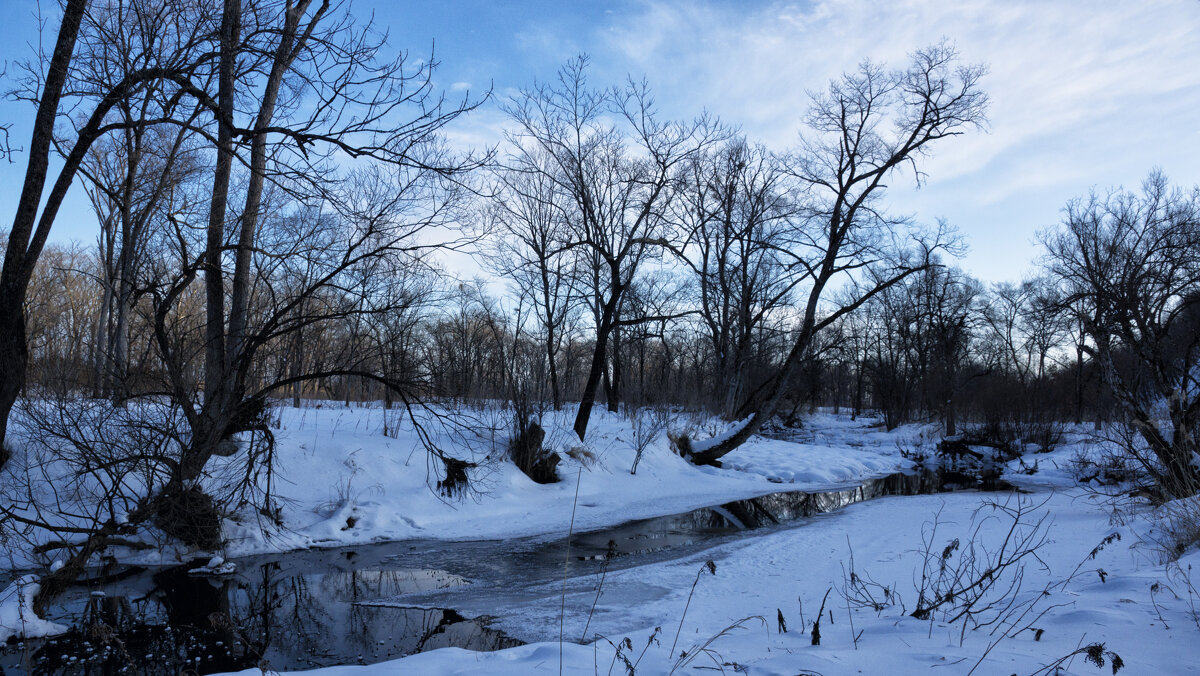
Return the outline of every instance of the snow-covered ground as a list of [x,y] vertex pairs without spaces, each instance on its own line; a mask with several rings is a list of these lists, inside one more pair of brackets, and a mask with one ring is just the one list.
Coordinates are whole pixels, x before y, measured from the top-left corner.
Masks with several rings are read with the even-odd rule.
[[[334,667],[311,673],[325,675],[419,674],[660,673],[844,674],[923,673],[930,668],[949,674],[1035,673],[1076,650],[1102,642],[1103,671],[1081,654],[1060,663],[1064,674],[1111,673],[1114,653],[1127,673],[1200,673],[1200,570],[1188,580],[1200,556],[1193,548],[1175,563],[1164,563],[1152,510],[1127,501],[1119,507],[1092,488],[1075,486],[1070,466],[1076,454],[1096,451],[1077,434],[1052,453],[1036,455],[1038,473],[1006,475],[1029,492],[1021,496],[970,492],[877,499],[783,527],[763,529],[685,556],[568,580],[525,584],[501,603],[464,585],[437,592],[437,605],[426,595],[373,599],[371,603],[454,608],[467,616],[492,615],[496,627],[531,644],[488,654],[448,648],[369,666]],[[844,486],[910,466],[899,450],[919,442],[923,430],[914,426],[888,433],[868,421],[819,413],[790,442],[757,437],[725,458],[725,468],[694,467],[673,453],[664,433],[652,441],[633,476],[634,432],[628,419],[598,410],[583,446],[569,433],[570,415],[547,417],[547,443],[563,454],[559,484],[537,485],[499,457],[500,450],[485,436],[446,440],[481,465],[471,476],[476,491],[463,500],[445,500],[430,490],[427,457],[408,428],[384,437],[384,415],[394,429],[396,413],[337,406],[283,410],[277,437],[278,491],[284,527],[265,527],[252,515],[226,525],[227,559],[246,554],[402,539],[497,539],[533,535],[564,537],[573,524],[577,532],[783,490],[816,490]],[[995,573],[997,593],[985,597],[977,615],[955,620],[942,607],[925,619],[914,618],[922,571],[954,566],[972,550],[983,561],[1003,547],[1012,509],[1025,509],[1017,535],[1044,536],[1045,543],[1015,566]],[[849,601],[854,580],[870,581],[877,608]],[[702,420],[690,423],[699,436],[721,434],[720,425]],[[824,598],[820,646],[812,646],[813,623]],[[169,552],[164,558],[195,557],[196,552]]]
[[32,638],[56,635],[66,631],[66,627],[45,620],[37,616],[33,608],[33,599],[39,589],[36,575],[24,575],[13,581],[0,594],[0,642],[4,642],[14,637]]
[[[546,415],[542,423],[547,430],[546,444],[560,452],[559,484],[536,485],[509,461],[497,460],[504,453],[486,436],[457,436],[450,440],[455,453],[476,461],[481,467],[471,472],[472,492],[464,499],[445,499],[431,489],[428,457],[407,425],[402,425],[395,439],[382,434],[386,414],[391,430],[400,416],[395,410],[330,408],[283,409],[278,432],[276,488],[283,511],[284,528],[265,528],[252,514],[241,523],[227,523],[227,558],[316,546],[327,547],[397,539],[495,539],[534,535],[565,536],[574,520],[575,531],[596,529],[634,519],[665,515],[786,489],[815,490],[852,485],[866,478],[889,474],[910,464],[899,455],[894,436],[872,432],[872,421],[852,423],[846,418],[819,415],[821,440],[803,445],[757,437],[725,458],[727,468],[695,467],[672,451],[666,433],[658,434],[646,450],[634,476],[629,473],[635,454],[632,424],[625,417],[598,410],[582,445],[570,430],[574,411]],[[704,419],[700,435],[720,432],[719,425]]]
[[[1091,447],[1078,435],[1051,454],[1037,455],[1038,474],[1008,476],[1030,493],[1021,497],[970,492],[878,499],[781,529],[754,534],[681,559],[630,568],[587,578],[533,587],[501,608],[463,588],[442,596],[464,614],[497,616],[496,627],[534,643],[489,654],[447,648],[377,665],[319,670],[320,676],[398,673],[444,674],[611,673],[725,673],[782,674],[923,673],[931,667],[946,673],[1033,673],[1088,645],[1104,644],[1102,671],[1084,652],[1061,662],[1062,673],[1111,673],[1116,654],[1127,673],[1200,673],[1200,598],[1186,577],[1200,557],[1194,550],[1172,564],[1163,564],[1150,509],[1125,506],[1114,513],[1113,502],[1094,490],[1075,486],[1069,469],[1073,458]],[[604,416],[588,438],[598,460],[582,470],[570,459],[560,469],[566,481],[549,487],[532,484],[510,467],[494,468],[486,494],[464,504],[447,505],[429,496],[363,425],[335,432],[337,411],[307,412],[291,420],[298,440],[311,425],[311,457],[322,463],[317,470],[347,481],[350,472],[335,459],[348,457],[372,470],[350,494],[368,529],[361,537],[492,538],[518,534],[566,532],[578,476],[577,530],[788,488],[811,489],[841,485],[904,467],[897,442],[910,444],[921,434],[917,427],[886,433],[864,421],[818,414],[794,442],[757,438],[726,458],[726,469],[694,468],[672,454],[663,439],[648,451],[635,477],[626,472],[633,455],[628,424],[616,416]],[[927,548],[936,560],[956,537],[961,544],[946,561],[960,560],[973,540],[981,557],[1000,549],[1010,518],[995,502],[1011,510],[1020,504],[1028,510],[1017,533],[1045,533],[1045,544],[1023,562],[1014,605],[991,606],[970,621],[935,612],[929,619],[912,618]],[[852,554],[854,575],[883,585],[873,589],[879,609],[846,601]],[[312,538],[341,532],[316,519],[298,531]],[[589,637],[603,636],[584,645],[558,641],[560,613],[567,639],[577,639],[586,623]],[[812,646],[812,623],[827,591],[819,646]],[[999,589],[1009,590],[1016,568],[1001,572]],[[301,505],[320,496],[300,493],[291,494]],[[411,598],[378,601],[412,604]]]

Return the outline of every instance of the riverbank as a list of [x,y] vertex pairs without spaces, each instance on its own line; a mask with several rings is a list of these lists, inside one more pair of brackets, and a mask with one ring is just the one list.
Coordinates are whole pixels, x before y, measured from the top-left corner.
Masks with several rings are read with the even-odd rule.
[[[1071,468],[1079,454],[1096,450],[1079,438],[1037,458],[1040,470],[1032,475],[1009,472],[1028,494],[961,492],[937,495],[880,498],[780,528],[754,532],[681,557],[560,580],[520,581],[502,592],[460,586],[372,600],[370,606],[449,606],[466,615],[495,617],[491,626],[530,643],[494,653],[443,649],[369,666],[325,669],[309,673],[325,676],[364,676],[395,673],[447,674],[612,673],[668,673],[837,674],[926,673],[930,667],[947,674],[1003,674],[1198,673],[1200,626],[1195,610],[1200,603],[1189,569],[1200,562],[1195,549],[1169,564],[1154,540],[1158,522],[1152,508],[1114,500],[1094,487],[1075,486]],[[953,599],[920,618],[922,575],[936,577],[941,566],[964,572],[959,588],[987,578],[988,564],[1023,553],[1014,564],[995,570],[995,583],[965,615]],[[813,627],[821,607],[820,645],[813,645]],[[808,444],[793,444],[792,453],[800,457]],[[874,432],[862,430],[864,446]],[[961,567],[970,556],[978,565]]]
[[[912,466],[899,452],[897,443],[920,433],[913,426],[887,434],[872,420],[850,421],[848,416],[817,415],[802,432],[805,444],[757,437],[725,458],[725,468],[696,467],[677,455],[663,430],[647,443],[635,475],[629,473],[636,454],[634,428],[626,417],[597,410],[585,443],[571,433],[572,411],[545,414],[546,444],[560,455],[559,484],[535,484],[504,457],[505,434],[442,432],[433,438],[456,457],[475,463],[465,495],[447,498],[435,488],[442,468],[423,450],[410,423],[394,410],[336,407],[281,409],[277,439],[275,488],[282,526],[269,523],[250,510],[225,523],[226,558],[318,547],[334,547],[410,539],[499,539],[540,535],[563,537],[569,530],[593,530],[632,520],[672,514],[782,490],[821,490],[849,486]],[[673,428],[701,436],[720,433],[722,423],[711,418],[679,418]],[[477,413],[476,430],[505,422],[492,413]],[[174,558],[184,560],[193,553],[175,551]]]

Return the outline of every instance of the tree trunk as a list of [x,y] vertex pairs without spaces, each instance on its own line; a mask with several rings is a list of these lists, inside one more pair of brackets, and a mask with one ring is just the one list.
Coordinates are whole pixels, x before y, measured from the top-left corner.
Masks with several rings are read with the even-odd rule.
[[296,330],[294,345],[294,349],[289,370],[289,377],[297,379],[291,385],[292,393],[293,408],[300,408],[301,404],[302,384],[298,378],[302,371],[303,345],[303,328]]
[[1083,403],[1083,351],[1081,347],[1077,346],[1076,350],[1077,356],[1075,374],[1075,399],[1075,424],[1078,425],[1082,423]]
[[788,385],[794,377],[811,343],[812,329],[810,321],[806,321],[805,326],[778,374],[770,379],[767,384],[756,392],[742,409],[749,412],[749,419],[737,432],[707,451],[693,455],[693,461],[697,464],[714,464],[717,460],[738,447],[759,431],[764,422],[774,416],[777,410]]
[[206,410],[223,406],[222,389],[227,380],[227,368],[225,351],[225,295],[222,255],[225,242],[225,223],[234,150],[233,140],[234,84],[237,44],[239,40],[241,7],[241,0],[225,0],[221,28],[218,88],[217,153],[210,204],[205,253],[205,281],[206,303],[204,386]]
[[866,359],[862,359],[856,364],[855,385],[855,390],[853,406],[853,411],[851,417],[852,421],[857,420],[858,416],[862,414],[863,400],[863,389],[865,378]]
[[0,302],[0,449],[4,448],[4,443],[10,412],[19,396],[24,379],[28,356],[25,335],[25,319],[22,304],[12,302],[12,298],[6,296]]
[[[30,277],[40,249],[38,240],[29,248],[49,166],[49,153],[60,99],[87,4],[86,0],[68,0],[64,8],[62,21],[51,60],[48,66],[33,127],[26,173],[0,275],[0,447],[4,446],[9,416],[24,383],[28,354],[25,332],[24,302]],[[56,209],[57,205],[47,204],[46,209]]]
[[606,394],[607,408],[609,412],[615,413],[619,412],[620,393],[622,374],[622,359],[621,332],[619,327],[613,329],[611,364],[611,377]]
[[[103,286],[102,296],[92,341],[93,397],[99,398],[108,395],[107,383],[109,368],[109,344],[110,324],[109,313],[113,299],[112,282],[105,271],[105,278],[102,282]],[[107,260],[111,260],[111,252]],[[104,263],[107,271],[108,264]]]
[[592,409],[594,405],[597,391],[604,373],[606,364],[608,339],[612,329],[620,292],[619,288],[614,288],[613,295],[605,305],[603,309],[597,331],[596,341],[588,377],[581,398],[579,407],[573,428],[580,440],[584,440]]
[[111,347],[112,355],[111,362],[112,366],[110,394],[117,405],[123,407],[129,395],[128,376],[128,364],[129,334],[128,319],[133,297],[132,265],[128,262],[122,267],[131,268],[122,271],[120,279],[120,289],[116,299],[116,315]]
[[554,334],[552,329],[547,334],[546,345],[549,373],[551,384],[552,403],[553,407],[556,411],[561,409],[561,399],[558,373],[555,356],[554,341]]

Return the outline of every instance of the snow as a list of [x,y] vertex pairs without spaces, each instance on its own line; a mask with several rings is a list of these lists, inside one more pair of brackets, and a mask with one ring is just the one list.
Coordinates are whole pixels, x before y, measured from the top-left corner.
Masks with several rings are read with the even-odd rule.
[[695,440],[691,442],[691,451],[696,454],[701,454],[719,445],[734,436],[746,427],[753,420],[753,416],[749,416],[736,422],[720,433],[706,439]]
[[24,575],[13,581],[0,595],[0,642],[8,641],[11,637],[26,638],[46,637],[64,633],[68,628],[39,618],[33,610],[33,599],[40,588],[37,575]]
[[[277,444],[277,487],[284,528],[274,528],[252,513],[226,525],[226,558],[310,547],[327,547],[415,538],[451,540],[488,539],[564,534],[569,530],[578,482],[575,531],[595,530],[633,519],[666,515],[778,491],[778,482],[789,482],[788,490],[818,490],[842,487],[908,467],[892,439],[870,438],[859,449],[849,449],[842,438],[865,425],[840,423],[825,443],[804,446],[758,437],[722,459],[726,468],[697,467],[677,455],[662,434],[645,452],[636,476],[628,473],[636,453],[629,419],[601,410],[595,413],[584,444],[571,432],[572,412],[549,413],[543,420],[547,443],[562,456],[558,484],[538,485],[509,462],[497,460],[497,445],[482,437],[458,442],[458,448],[481,466],[470,475],[477,491],[463,500],[447,500],[431,490],[425,455],[409,426],[402,426],[395,438],[382,436],[384,414],[392,416],[389,429],[395,429],[395,410],[332,408],[283,409]],[[580,445],[596,456],[596,462],[575,460],[566,453]]]
[[[1033,628],[1005,638],[985,628],[963,632],[961,624],[916,620],[894,605],[880,610],[849,608],[840,594],[852,550],[855,570],[898,591],[908,612],[912,612],[922,534],[939,511],[943,521],[933,546],[938,550],[953,537],[968,538],[972,516],[985,502],[1002,496],[967,492],[930,496],[886,498],[856,505],[790,529],[745,538],[684,559],[608,573],[590,628],[606,638],[587,645],[563,643],[565,674],[607,673],[617,645],[628,636],[632,644],[631,660],[636,659],[657,626],[662,629],[637,666],[636,674],[667,674],[676,666],[670,647],[683,619],[677,650],[691,652],[716,637],[685,673],[708,673],[719,664],[732,674],[736,664],[753,674],[788,675],[799,673],[841,674],[924,673],[931,667],[949,667],[944,673],[966,674],[979,662],[978,674],[1031,673],[1087,644],[1102,643],[1121,658],[1131,673],[1198,673],[1197,625],[1187,603],[1200,601],[1175,572],[1200,564],[1200,553],[1192,552],[1170,567],[1149,563],[1136,538],[1147,523],[1140,515],[1123,525],[1111,526],[1104,506],[1085,491],[1060,487],[1027,497],[1049,518],[1050,543],[1026,569],[1019,599],[1032,600],[1051,584],[1052,593],[1027,616]],[[559,668],[558,615],[561,588],[555,582],[525,601],[490,611],[500,618],[497,626],[539,642],[491,654],[443,649],[372,666],[332,668],[307,672],[319,676],[371,676],[396,673],[447,674],[489,673],[502,674],[557,673]],[[568,635],[574,636],[587,620],[596,580],[571,580],[566,593]],[[829,588],[820,646],[811,646],[811,621]],[[1063,674],[1106,674],[1077,655]],[[445,591],[468,615],[482,609],[471,607],[471,591]],[[993,546],[1002,529],[991,519],[982,534]],[[1092,550],[1115,534],[1121,535],[1090,557]],[[784,616],[789,631],[780,634],[777,616]],[[707,560],[715,562],[716,574],[703,571]]]
[[[565,600],[568,636],[589,624],[589,634],[607,637],[584,645],[562,643],[562,674],[588,674],[625,672],[613,646],[622,646],[639,674],[672,673],[682,649],[696,658],[678,673],[709,673],[716,668],[759,674],[925,673],[931,667],[948,667],[948,673],[1031,673],[1090,644],[1104,643],[1105,672],[1078,655],[1061,663],[1065,674],[1107,673],[1114,653],[1132,673],[1200,673],[1197,620],[1191,604],[1200,603],[1200,595],[1184,576],[1200,559],[1196,551],[1166,566],[1143,537],[1154,528],[1154,514],[1127,506],[1123,520],[1113,525],[1111,497],[1073,484],[1071,469],[1074,456],[1096,450],[1079,434],[1054,453],[1036,456],[1041,470],[1033,475],[1006,475],[1030,494],[1019,499],[1037,507],[1031,519],[1044,518],[1048,542],[1023,571],[1018,599],[1031,606],[1027,630],[995,633],[986,628],[971,630],[940,617],[922,621],[912,617],[925,537],[936,551],[956,537],[995,549],[1005,530],[989,503],[1006,496],[973,492],[878,499],[769,533],[755,533],[686,558],[607,573],[594,611],[597,579],[571,578],[563,596],[561,583],[547,584],[499,608],[465,588],[439,591],[438,603],[449,603],[465,614],[497,616],[495,627],[535,643],[492,653],[442,649],[372,666],[332,668],[310,672],[321,676],[390,674],[551,673],[559,672],[558,609]],[[631,518],[756,491],[764,478],[769,488],[826,488],[893,471],[905,464],[897,449],[929,434],[916,426],[890,433],[841,417],[818,415],[795,442],[757,437],[725,458],[725,470],[677,465],[663,452],[647,458],[663,509],[635,495],[642,478],[621,475],[617,424],[609,420],[598,434],[602,465],[581,474],[580,504],[625,504],[624,516]],[[856,573],[889,586],[903,601],[878,610],[850,606],[843,596],[851,554]],[[829,590],[820,646],[811,646],[812,619]],[[477,534],[505,532],[515,527],[475,518],[468,530]],[[531,500],[510,483],[496,503]],[[702,497],[693,503],[677,490],[684,481]],[[604,521],[608,513],[583,511],[588,526]],[[532,509],[526,514],[545,528],[555,521]],[[570,473],[559,491],[574,489]],[[778,616],[789,625],[786,633],[779,632]],[[669,648],[682,624],[675,653]],[[393,602],[405,604],[422,600],[405,597]],[[717,573],[704,572],[709,559]]]
[[[493,653],[444,648],[376,665],[333,667],[309,672],[321,676],[375,676],[394,673],[449,674],[559,673],[575,674],[623,673],[626,656],[640,674],[735,672],[742,668],[753,674],[925,673],[933,666],[948,674],[1032,673],[1087,645],[1102,643],[1134,673],[1200,673],[1200,571],[1200,554],[1193,549],[1167,563],[1158,541],[1163,513],[1108,494],[1100,486],[1076,486],[1073,469],[1079,457],[1101,458],[1103,450],[1077,430],[1053,453],[1027,455],[1025,463],[1039,462],[1037,474],[1020,474],[1015,460],[1004,477],[1029,493],[1023,496],[970,492],[876,499],[782,527],[753,531],[686,556],[611,571],[601,580],[590,575],[550,582],[525,582],[516,593],[484,594],[468,583],[367,601],[371,604],[452,608],[468,617],[493,616],[493,627],[530,644]],[[570,433],[571,411],[546,415],[547,444],[563,456],[558,484],[536,485],[501,457],[503,434],[439,438],[455,453],[480,465],[470,475],[475,490],[462,500],[445,499],[428,488],[436,480],[410,426],[396,426],[399,414],[374,408],[326,407],[282,410],[276,450],[281,527],[250,512],[226,524],[227,550],[203,555],[214,573],[241,555],[404,539],[460,540],[566,536],[573,517],[575,533],[783,490],[819,490],[843,487],[912,466],[900,451],[936,438],[927,428],[912,425],[889,433],[871,421],[818,413],[787,440],[755,437],[722,459],[724,468],[695,467],[673,452],[664,434],[646,449],[636,476],[629,473],[635,452],[629,419],[598,410],[583,444]],[[1004,515],[990,503],[1019,500],[1036,508],[1027,522],[1042,522],[1048,542],[1025,563],[1014,600],[1031,608],[1022,623],[1009,625],[1013,615],[976,629],[937,614],[925,621],[912,617],[926,548],[936,553],[954,539],[995,552],[1006,533]],[[877,609],[849,604],[844,596],[852,558],[855,575],[886,585],[894,600]],[[198,558],[198,551],[122,552],[122,560],[152,563]],[[706,429],[712,438],[723,438],[740,424],[678,420],[672,431]],[[35,580],[24,577],[24,600],[0,606],[7,631],[27,605]],[[1060,665],[1068,674],[1106,674],[1077,654]],[[827,592],[821,646],[810,645],[813,620]],[[563,625],[573,641],[588,627],[588,643],[558,642],[560,607]],[[25,635],[62,630],[36,620],[25,624]],[[695,659],[678,666],[680,650]]]
[[214,556],[204,565],[193,568],[188,571],[190,575],[207,575],[212,576],[231,575],[237,572],[237,564],[231,561],[226,561],[222,556]]

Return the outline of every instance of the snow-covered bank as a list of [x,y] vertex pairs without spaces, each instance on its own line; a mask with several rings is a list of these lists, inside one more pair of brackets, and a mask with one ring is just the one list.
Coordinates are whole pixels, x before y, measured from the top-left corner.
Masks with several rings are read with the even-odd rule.
[[15,580],[0,592],[0,643],[15,637],[33,638],[51,636],[65,632],[67,628],[52,622],[47,621],[37,616],[33,609],[33,600],[39,589],[36,575],[24,575]]
[[[149,533],[126,538],[146,541],[150,548],[116,548],[106,553],[125,563],[165,565],[218,555],[224,558],[412,539],[499,539],[524,536],[562,537],[573,526],[578,532],[774,492],[782,482],[799,491],[851,486],[866,478],[889,474],[910,464],[897,453],[894,436],[869,432],[864,425],[831,416],[817,417],[828,438],[800,445],[757,437],[727,457],[726,469],[693,466],[673,451],[664,429],[648,442],[636,475],[629,473],[636,454],[635,427],[628,418],[597,409],[585,443],[571,432],[571,410],[544,416],[545,444],[561,456],[558,484],[536,485],[506,458],[505,442],[512,413],[496,409],[420,412],[432,439],[451,456],[475,463],[467,496],[448,498],[433,490],[443,468],[424,448],[404,411],[311,402],[305,408],[277,408],[270,491],[276,511],[269,515],[248,506],[224,522],[224,550],[217,552],[187,550]],[[69,485],[75,465],[18,452],[2,481],[16,482],[5,489],[18,496],[28,489],[47,505],[62,502],[60,474]],[[36,569],[52,561],[30,554],[33,547],[61,536],[31,531],[30,542],[13,547],[9,554],[16,568]],[[219,482],[240,480],[246,474],[241,454],[211,461],[214,495],[229,490]],[[686,430],[699,439],[722,433],[723,422],[680,414],[667,428],[676,432]],[[88,495],[104,489],[83,482],[65,507],[68,512],[107,518],[108,505],[87,503]],[[38,427],[16,420],[14,439],[26,434],[35,448]],[[103,434],[105,402],[96,402],[86,412],[97,419],[95,434]],[[129,476],[127,510],[140,493],[138,476]],[[63,517],[67,533],[86,525]],[[446,414],[458,419],[458,427],[440,424]]]
[[[378,674],[559,673],[560,625],[564,674],[628,673],[624,659],[640,674],[708,673],[705,668],[763,674],[917,673],[934,666],[949,674],[1031,674],[1084,646],[1105,644],[1103,673],[1082,655],[1063,661],[1064,673],[1109,674],[1116,654],[1130,673],[1188,673],[1197,667],[1200,597],[1186,575],[1200,557],[1194,550],[1167,567],[1153,541],[1157,521],[1150,509],[1127,503],[1117,514],[1102,496],[1074,484],[1077,455],[1102,452],[1077,434],[1053,452],[1023,458],[1037,473],[1020,474],[1021,461],[1013,461],[1005,477],[1031,492],[1025,496],[969,492],[876,499],[821,516],[711,540],[654,555],[622,557],[612,568],[593,560],[573,566],[563,589],[562,556],[495,561],[469,552],[493,551],[502,558],[507,543],[450,543],[527,535],[565,537],[575,508],[575,532],[786,489],[811,490],[846,485],[908,465],[900,449],[912,449],[922,431],[914,426],[889,433],[864,422],[830,415],[816,415],[790,441],[756,438],[729,455],[724,469],[693,467],[671,451],[664,435],[649,446],[636,476],[628,473],[635,453],[629,421],[602,413],[590,433],[585,454],[574,447],[567,416],[548,420],[548,443],[565,455],[562,484],[536,485],[507,462],[486,457],[497,450],[483,437],[458,439],[456,448],[481,465],[471,476],[477,491],[462,502],[442,500],[427,487],[425,454],[403,426],[397,436],[384,436],[382,410],[334,408],[284,410],[278,434],[276,487],[285,528],[262,530],[254,517],[230,526],[230,554],[413,538],[455,553],[432,566],[464,583],[367,592],[338,609],[452,609],[467,618],[494,617],[490,628],[531,644],[491,653],[444,648],[372,666],[326,668],[319,676],[374,676]],[[1009,514],[1023,504],[1021,533],[1044,534],[1046,541],[1017,566],[997,572],[998,587],[971,624],[939,610],[916,619],[922,566],[944,560],[953,566],[973,550],[982,561],[1000,548]],[[870,580],[878,605],[848,602],[844,593],[851,579]],[[824,600],[820,646],[812,646],[813,623]],[[462,557],[485,559],[469,573]],[[706,434],[720,434],[719,426],[700,420]],[[390,636],[391,626],[380,626],[379,643]],[[363,575],[379,574],[365,561]],[[302,560],[295,552],[279,560]]]
[[[1022,497],[972,492],[878,499],[781,529],[752,534],[681,559],[635,567],[568,581],[564,597],[561,582],[524,587],[501,602],[466,587],[372,602],[405,605],[437,601],[469,614],[496,616],[495,627],[534,643],[490,654],[444,649],[370,666],[333,668],[309,672],[323,676],[371,676],[395,673],[447,674],[523,674],[560,672],[559,611],[565,598],[562,674],[627,673],[626,658],[638,674],[735,672],[767,675],[925,673],[931,667],[948,674],[1031,674],[1057,662],[1065,674],[1112,673],[1114,656],[1119,656],[1123,673],[1200,673],[1200,596],[1189,582],[1189,567],[1200,565],[1200,554],[1194,550],[1168,566],[1147,536],[1156,528],[1149,508],[1112,512],[1109,500],[1073,484],[1068,467],[1082,443],[1036,457],[1044,469],[1033,475],[1008,475],[1032,493]],[[1023,532],[1044,532],[1047,541],[1023,565],[1014,605],[993,606],[979,614],[979,627],[935,613],[925,620],[912,617],[926,551],[938,557],[957,539],[948,561],[962,557],[972,542],[983,552],[996,552],[1007,533],[1005,512],[993,504],[1015,507],[1020,499],[1028,509]],[[891,436],[863,428],[847,430],[844,419],[817,419],[810,430],[815,445],[761,440],[747,447],[745,471],[779,479],[790,466],[798,477],[809,471],[806,458],[848,457],[869,453],[888,458],[896,446]],[[878,583],[879,608],[852,603],[843,594],[850,579],[851,554],[855,576]],[[819,646],[812,646],[812,623],[828,591]],[[1103,643],[1103,669],[1075,650]],[[1015,568],[1002,575],[1004,591],[1014,579]],[[588,644],[574,644],[587,626]]]
[[[879,499],[793,528],[728,544],[686,559],[609,573],[592,613],[598,579],[572,579],[567,588],[566,634],[574,640],[589,622],[589,634],[607,636],[589,645],[564,644],[564,674],[625,673],[620,657],[610,673],[616,644],[642,674],[671,674],[681,650],[697,657],[683,673],[709,673],[720,665],[729,673],[792,675],[798,673],[843,674],[923,673],[935,666],[950,674],[1030,674],[1085,645],[1104,643],[1106,664],[1102,671],[1080,655],[1063,664],[1065,674],[1111,673],[1111,653],[1119,656],[1130,674],[1200,673],[1200,632],[1188,602],[1198,602],[1170,569],[1147,561],[1148,552],[1133,546],[1146,522],[1137,518],[1122,526],[1110,526],[1106,512],[1077,489],[1035,496],[1050,519],[1050,542],[1025,569],[1020,600],[1032,600],[1050,584],[1054,589],[1026,618],[1031,628],[1008,637],[988,626],[964,631],[961,623],[913,619],[922,534],[939,511],[942,519],[934,546],[938,551],[955,537],[966,539],[972,513],[993,496],[974,493]],[[494,673],[499,674],[557,673],[559,669],[558,620],[561,587],[550,583],[525,600],[487,611],[498,617],[497,627],[541,642],[496,653],[443,649],[377,665],[313,671],[321,676],[362,676],[397,673],[446,674]],[[838,590],[846,584],[851,550],[857,575],[867,575],[899,594],[900,600],[879,609],[849,606]],[[831,589],[821,624],[822,645],[811,646],[811,624],[827,590]],[[469,590],[448,595],[467,613],[481,611]],[[1200,554],[1191,553],[1178,565],[1200,565]],[[993,547],[1001,530],[984,528]],[[674,652],[670,651],[682,619],[682,629]],[[1106,539],[1110,541],[1092,558],[1089,554]],[[715,563],[716,574],[707,573],[706,561]],[[1061,587],[1053,586],[1074,574],[1074,579]],[[780,616],[789,630],[780,633]]]
[[[447,500],[429,489],[427,457],[409,426],[402,426],[395,438],[382,435],[384,414],[398,419],[397,413],[370,408],[283,409],[277,447],[277,490],[284,527],[263,529],[262,520],[251,516],[238,523],[227,523],[228,557],[302,548],[417,538],[444,539],[497,539],[532,535],[565,536],[571,525],[573,506],[575,531],[596,529],[635,519],[666,515],[785,489],[816,490],[849,485],[907,467],[890,435],[870,434],[864,422],[855,423],[823,415],[823,442],[803,445],[757,437],[727,457],[727,469],[693,466],[671,450],[666,434],[660,434],[645,452],[636,476],[628,473],[635,454],[629,420],[598,410],[584,445],[570,431],[571,418],[567,413],[546,416],[547,443],[564,457],[558,469],[562,482],[543,486],[530,481],[511,462],[499,460],[489,438],[458,439],[456,452],[466,452],[481,465],[470,473],[474,492],[463,500]],[[567,453],[580,446],[589,454]]]

